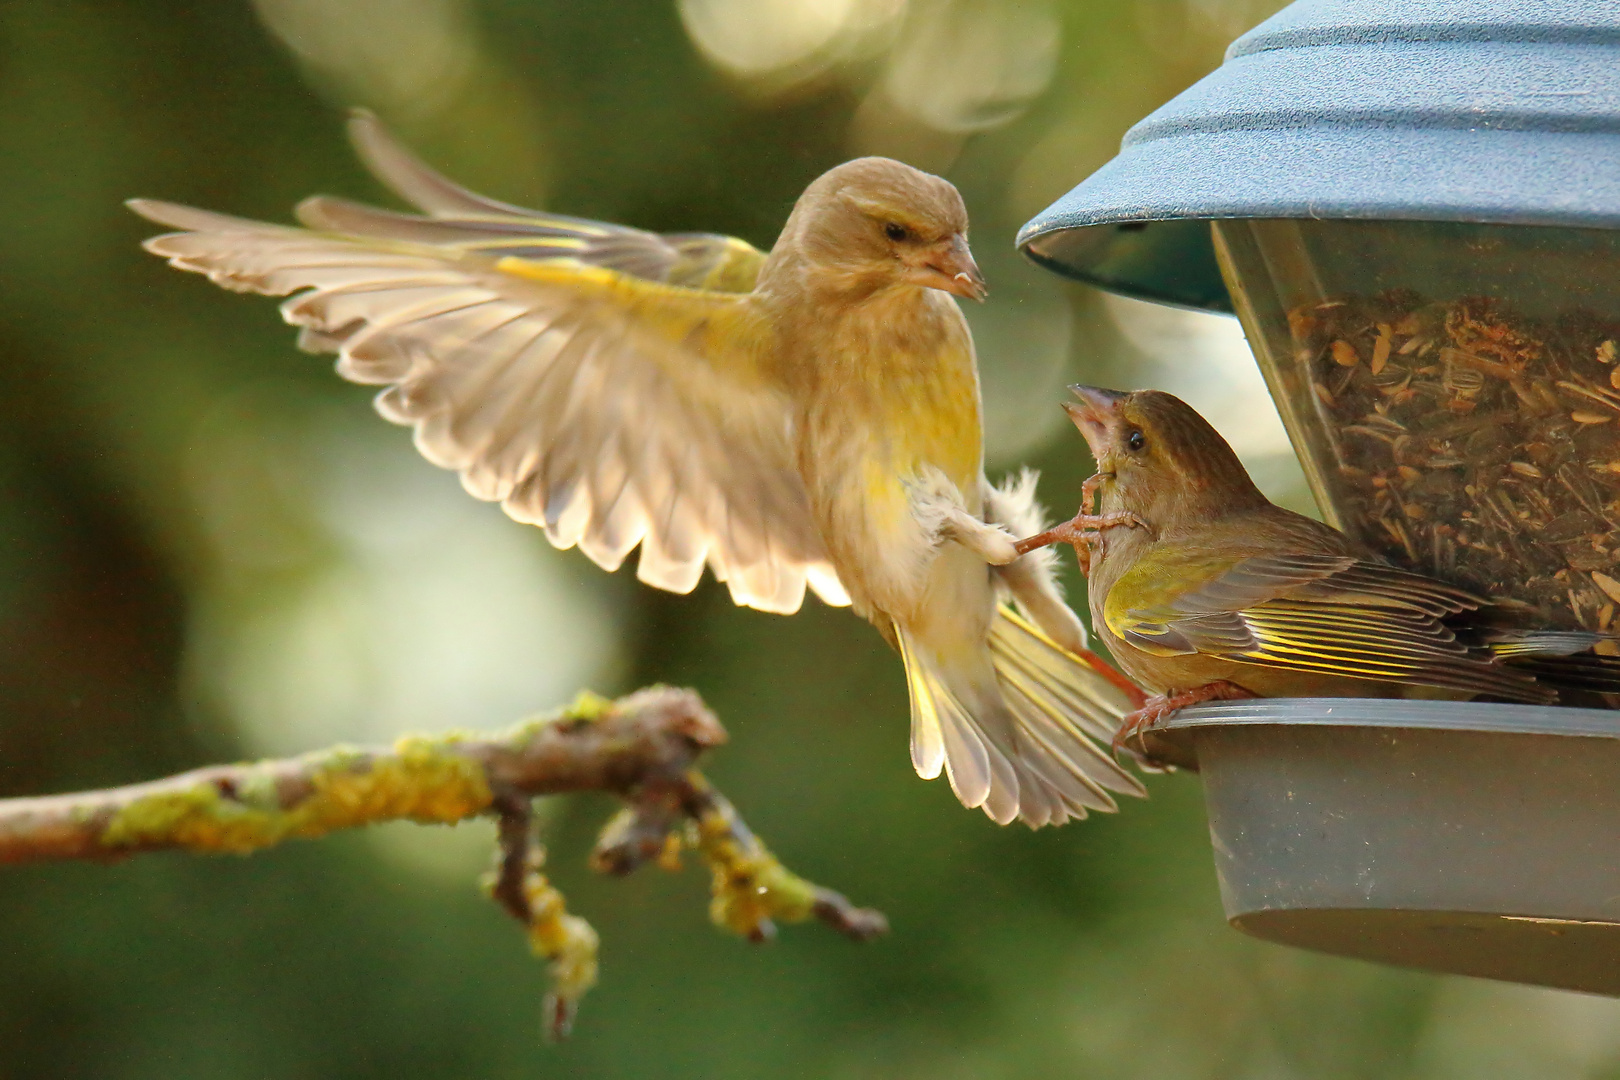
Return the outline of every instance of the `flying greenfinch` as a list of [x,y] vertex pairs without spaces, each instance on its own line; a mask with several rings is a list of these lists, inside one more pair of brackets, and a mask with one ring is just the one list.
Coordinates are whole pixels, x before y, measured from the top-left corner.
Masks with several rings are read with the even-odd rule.
[[1093,625],[1122,669],[1155,695],[1127,718],[1115,740],[1116,747],[1174,710],[1209,699],[1257,697],[1475,697],[1548,704],[1566,696],[1620,690],[1620,658],[1591,652],[1610,636],[1582,631],[1516,629],[1489,600],[1431,577],[1394,567],[1331,527],[1274,505],[1259,491],[1226,441],[1194,409],[1170,394],[1149,390],[1125,393],[1076,385],[1077,403],[1064,404],[1097,460],[1097,473],[1084,485],[1084,506],[1074,520],[1018,543],[1021,551],[1059,540],[1074,543],[1087,575]]
[[343,378],[384,387],[374,402],[384,418],[413,428],[416,447],[434,464],[458,471],[467,490],[612,571],[639,545],[638,578],[663,590],[690,592],[707,565],[739,604],[782,614],[798,610],[807,587],[829,604],[851,604],[902,653],[910,692],[912,763],[925,779],[945,771],[958,798],[999,822],[1056,823],[1116,807],[1111,793],[1141,794],[1141,784],[1101,747],[1133,703],[1134,687],[1088,650],[1083,625],[1063,600],[1048,553],[1019,557],[1012,537],[1042,528],[1031,474],[995,488],[983,476],[980,398],[974,346],[954,296],[981,300],[985,284],[967,246],[968,218],[951,183],[886,158],[862,158],[836,167],[808,186],[768,255],[733,237],[696,233],[666,235],[523,209],[470,193],[419,162],[370,115],[356,112],[349,128],[358,153],[379,179],[423,213],[389,212],[330,197],[311,197],[296,209],[304,228],[271,225],[145,199],[129,203],[143,217],[182,230],[148,239],[147,249],[232,290],[291,296],[280,308],[306,350],[335,352]]

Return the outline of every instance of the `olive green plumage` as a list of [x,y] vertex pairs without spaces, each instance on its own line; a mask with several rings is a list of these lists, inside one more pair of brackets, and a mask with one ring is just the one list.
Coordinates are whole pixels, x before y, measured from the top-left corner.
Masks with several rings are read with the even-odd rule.
[[1097,514],[1135,518],[1097,530],[1089,561],[1090,599],[1095,625],[1121,668],[1154,693],[1171,697],[1222,681],[1258,696],[1488,696],[1511,701],[1554,703],[1562,690],[1620,690],[1617,658],[1592,655],[1605,634],[1509,629],[1487,599],[1425,575],[1394,567],[1331,527],[1273,505],[1257,489],[1224,439],[1196,412],[1174,396],[1156,391],[1118,392],[1076,386],[1080,404],[1068,407],[1097,461]]

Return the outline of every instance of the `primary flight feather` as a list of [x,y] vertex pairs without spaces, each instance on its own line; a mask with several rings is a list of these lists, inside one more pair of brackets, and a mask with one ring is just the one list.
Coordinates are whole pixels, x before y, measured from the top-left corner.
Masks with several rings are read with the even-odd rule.
[[966,323],[950,295],[982,299],[984,284],[968,250],[966,209],[950,183],[888,159],[864,158],[834,168],[807,188],[768,255],[735,238],[699,233],[669,235],[521,209],[468,192],[419,162],[366,113],[355,114],[350,131],[360,155],[380,179],[424,214],[401,214],[321,196],[299,205],[300,228],[271,225],[144,199],[129,204],[148,219],[182,230],[147,240],[148,249],[229,289],[286,296],[282,311],[308,350],[336,352],[343,377],[384,387],[375,403],[385,418],[414,428],[416,446],[434,463],[458,471],[467,489],[612,571],[639,545],[638,578],[661,589],[689,592],[707,566],[740,605],[791,614],[808,588],[830,604],[851,604],[903,653],[911,695],[913,765],[928,779],[945,770],[958,797],[1000,822],[1056,823],[1115,805],[1111,793],[1141,793],[1140,783],[1098,747],[1132,703],[1129,684],[1087,650],[1083,627],[1061,598],[1047,552],[1018,557],[1010,537],[1042,528],[1031,476],[997,489],[984,480],[977,364]]

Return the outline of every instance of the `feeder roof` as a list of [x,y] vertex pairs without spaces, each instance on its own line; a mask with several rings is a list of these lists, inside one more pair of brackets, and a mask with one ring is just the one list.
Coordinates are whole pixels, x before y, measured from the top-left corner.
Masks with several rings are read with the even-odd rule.
[[1215,261],[1207,221],[1217,217],[1430,220],[1620,228],[1620,3],[1615,0],[1300,0],[1233,42],[1221,67],[1129,130],[1118,156],[1023,227],[1016,243],[1035,263],[1123,295],[1220,311],[1232,310]]

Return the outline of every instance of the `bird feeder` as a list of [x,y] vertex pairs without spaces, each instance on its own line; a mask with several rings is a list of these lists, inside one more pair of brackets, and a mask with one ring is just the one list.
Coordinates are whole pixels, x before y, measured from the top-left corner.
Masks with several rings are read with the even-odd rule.
[[[1063,275],[1130,297],[1238,315],[1325,519],[1390,560],[1502,600],[1526,626],[1620,630],[1620,49],[1620,5],[1608,0],[1302,0],[1236,40],[1222,67],[1131,129],[1117,157],[1024,227],[1017,242],[1032,260]],[[1182,712],[1159,731],[1203,772],[1224,902],[1233,925],[1271,940],[1412,966],[1620,995],[1620,713],[1603,708],[1314,699],[1220,703]]]

